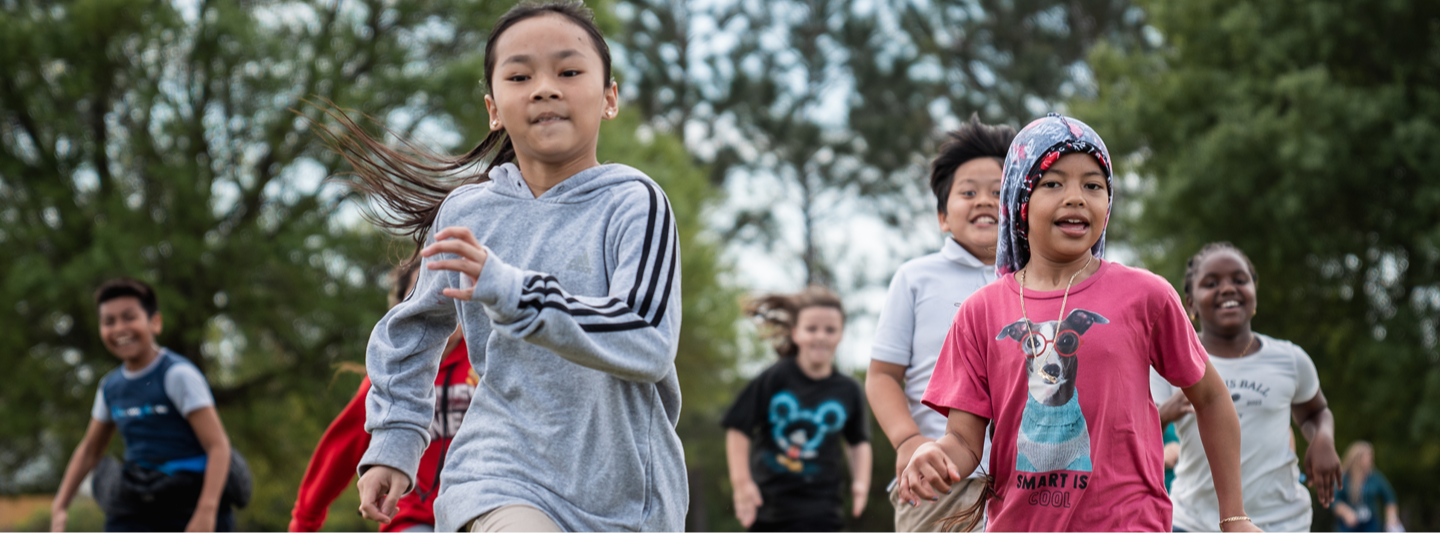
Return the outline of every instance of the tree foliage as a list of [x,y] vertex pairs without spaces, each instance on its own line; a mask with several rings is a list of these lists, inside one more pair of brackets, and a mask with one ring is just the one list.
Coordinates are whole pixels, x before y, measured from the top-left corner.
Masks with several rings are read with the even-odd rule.
[[[1165,39],[1159,50],[1137,53],[1104,46],[1091,57],[1101,87],[1097,100],[1076,103],[1077,113],[1104,134],[1118,160],[1126,153],[1143,191],[1143,206],[1127,220],[1148,265],[1177,280],[1187,259],[1205,242],[1229,239],[1250,254],[1259,273],[1257,330],[1298,343],[1314,358],[1336,422],[1339,449],[1360,438],[1374,443],[1377,467],[1394,483],[1408,528],[1422,530],[1440,527],[1434,478],[1440,463],[1440,359],[1436,329],[1440,314],[1440,190],[1434,175],[1440,138],[1440,4],[1421,2],[1187,0],[1182,2],[1144,2],[1150,20]],[[1316,506],[1316,527],[1330,525],[1331,513]]]
[[[1134,44],[1144,17],[1125,0],[1052,1],[885,1],[866,4],[826,0],[748,1],[701,5],[681,0],[633,0],[620,3],[625,32],[618,39],[635,71],[626,86],[649,120],[664,129],[682,132],[699,157],[711,164],[717,184],[735,180],[776,193],[772,199],[736,207],[726,237],[755,245],[804,265],[805,281],[847,287],[877,282],[869,279],[837,279],[836,262],[846,259],[846,239],[827,234],[857,213],[866,213],[901,229],[930,214],[924,170],[945,127],[978,111],[991,121],[1023,123],[1086,87],[1084,55],[1100,38]],[[787,235],[798,235],[798,243],[788,243]]]
[[[484,33],[511,3],[455,1],[281,2],[93,0],[61,3],[0,2],[0,244],[8,252],[0,256],[0,351],[0,372],[23,377],[0,392],[0,492],[51,490],[85,426],[99,377],[118,364],[100,343],[91,290],[104,279],[129,274],[156,286],[166,327],[159,341],[195,361],[209,378],[232,443],[248,457],[256,479],[256,499],[240,516],[240,528],[258,530],[285,528],[302,471],[323,429],[354,392],[361,375],[336,369],[361,363],[370,328],[384,311],[385,273],[410,250],[361,222],[344,188],[321,179],[346,170],[311,128],[326,101],[376,118],[398,134],[440,150],[464,149],[487,132],[481,79]],[[667,189],[682,233],[684,323],[678,360],[687,404],[683,432],[723,394],[725,371],[733,366],[737,294],[719,281],[728,267],[718,259],[718,244],[702,235],[701,215],[713,195],[704,174],[674,138],[648,130],[637,138],[638,117],[626,113],[603,128],[600,156],[645,170]],[[336,505],[329,527],[353,530],[373,528],[353,515],[353,494]],[[614,27],[605,3],[594,5],[603,26]]]

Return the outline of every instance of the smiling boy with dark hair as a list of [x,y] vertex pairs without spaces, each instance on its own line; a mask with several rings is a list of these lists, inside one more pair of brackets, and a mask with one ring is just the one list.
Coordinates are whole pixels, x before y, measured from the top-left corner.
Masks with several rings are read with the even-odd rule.
[[[866,383],[867,396],[875,416],[897,450],[897,477],[919,445],[940,438],[945,432],[946,418],[920,403],[957,306],[978,289],[996,279],[992,266],[995,258],[1003,161],[1015,132],[1011,127],[986,125],[974,117],[948,135],[931,167],[930,186],[936,197],[940,230],[949,234],[940,251],[905,263],[894,276],[876,331]],[[961,484],[936,505],[916,508],[898,501],[896,489],[891,491],[896,531],[934,531],[940,519],[975,502],[983,485],[978,480]]]
[[119,486],[113,494],[96,494],[106,511],[106,531],[230,531],[235,525],[229,504],[221,499],[230,469],[231,449],[205,378],[191,362],[154,342],[164,326],[154,289],[142,282],[124,277],[105,282],[95,293],[103,345],[124,364],[101,379],[88,429],[70,461],[52,507],[52,530],[64,531],[69,504],[84,477],[98,466],[117,428],[125,444],[124,472],[112,472]]

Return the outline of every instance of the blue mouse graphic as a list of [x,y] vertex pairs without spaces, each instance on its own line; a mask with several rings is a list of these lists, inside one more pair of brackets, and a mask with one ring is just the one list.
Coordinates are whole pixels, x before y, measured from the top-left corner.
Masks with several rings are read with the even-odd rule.
[[772,466],[783,471],[812,475],[818,467],[805,463],[806,460],[815,458],[826,437],[839,431],[843,428],[848,416],[842,404],[835,400],[824,401],[818,408],[811,410],[802,408],[798,399],[790,391],[782,391],[772,397],[769,407],[769,419],[772,429],[772,438],[785,453],[773,456]]

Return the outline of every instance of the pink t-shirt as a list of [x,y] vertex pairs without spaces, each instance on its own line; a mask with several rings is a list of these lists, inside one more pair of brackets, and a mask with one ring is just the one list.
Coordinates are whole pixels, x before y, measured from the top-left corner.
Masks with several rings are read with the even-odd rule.
[[1024,291],[1031,327],[1022,315],[1019,285],[1011,274],[979,290],[961,305],[941,352],[923,402],[948,417],[949,409],[959,409],[995,421],[989,472],[994,475],[998,497],[989,503],[987,531],[1170,531],[1172,507],[1163,485],[1163,433],[1149,389],[1150,366],[1175,386],[1188,387],[1203,378],[1207,358],[1174,290],[1164,279],[1147,271],[1103,261],[1097,273],[1070,289],[1064,317],[1058,320],[1064,290],[1047,292]]

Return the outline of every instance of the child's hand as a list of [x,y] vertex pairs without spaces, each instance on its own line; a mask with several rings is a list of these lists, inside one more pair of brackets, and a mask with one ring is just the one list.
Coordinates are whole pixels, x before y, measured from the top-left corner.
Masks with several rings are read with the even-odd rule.
[[922,444],[935,441],[922,435],[917,435],[902,443],[900,447],[896,450],[897,457],[895,470],[897,478],[901,478],[905,470],[914,454]]
[[733,499],[737,517],[743,527],[748,528],[755,522],[759,506],[763,506],[763,500],[757,485],[752,481],[735,484]]
[[194,512],[186,528],[185,532],[212,532],[216,530],[217,511],[212,509],[208,510],[204,508],[197,508]]
[[363,518],[388,525],[398,510],[398,501],[409,487],[409,480],[401,471],[390,467],[377,465],[369,468],[361,477],[357,484],[362,504],[359,509]]
[[961,478],[956,467],[937,442],[927,442],[917,449],[900,479],[900,496],[902,501],[909,502],[913,507],[921,501],[931,502],[938,501],[938,493],[949,493],[954,482]]
[[854,483],[851,488],[853,503],[853,517],[857,518],[861,516],[867,504],[869,488],[868,484]]
[[66,531],[66,524],[68,520],[68,509],[52,509],[50,529],[51,532],[62,532]]
[[461,226],[451,226],[443,229],[434,236],[437,242],[422,249],[421,254],[425,259],[441,253],[455,254],[460,259],[435,260],[427,263],[428,270],[447,270],[462,273],[463,280],[461,288],[446,288],[441,292],[444,296],[467,301],[472,297],[475,283],[483,269],[488,253],[477,241],[469,229]]
[[1331,439],[1317,431],[1316,438],[1309,445],[1304,461],[1304,467],[1307,479],[1307,485],[1314,487],[1322,507],[1329,508],[1334,500],[1335,486],[1341,482],[1341,464]]
[[1194,408],[1189,399],[1182,391],[1178,391],[1159,406],[1158,410],[1162,428],[1169,424],[1174,422],[1185,415],[1194,413]]

